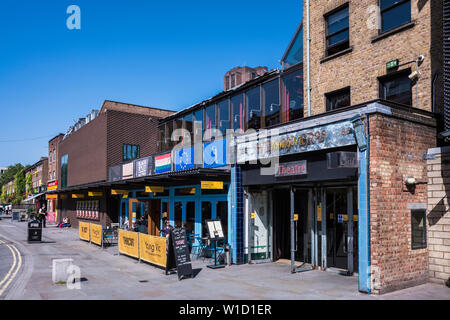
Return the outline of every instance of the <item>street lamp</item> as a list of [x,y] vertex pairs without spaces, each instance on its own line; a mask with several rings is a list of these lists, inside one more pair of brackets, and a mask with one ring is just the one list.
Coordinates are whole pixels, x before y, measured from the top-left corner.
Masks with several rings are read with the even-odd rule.
[[364,127],[360,117],[359,116],[355,116],[350,120],[353,126],[353,131],[358,147],[361,152],[366,150],[367,148],[367,144],[366,137],[364,131]]

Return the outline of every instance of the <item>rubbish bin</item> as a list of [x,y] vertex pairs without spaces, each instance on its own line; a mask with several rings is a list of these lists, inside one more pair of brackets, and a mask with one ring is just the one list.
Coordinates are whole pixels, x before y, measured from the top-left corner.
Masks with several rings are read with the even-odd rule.
[[40,221],[36,220],[33,220],[28,223],[28,242],[41,242],[42,240],[42,225]]

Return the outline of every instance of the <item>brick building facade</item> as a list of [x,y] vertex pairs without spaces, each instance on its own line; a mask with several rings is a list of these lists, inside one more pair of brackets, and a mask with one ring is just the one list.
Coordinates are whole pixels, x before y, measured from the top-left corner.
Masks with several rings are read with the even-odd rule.
[[257,67],[253,68],[247,67],[236,67],[227,72],[224,77],[224,90],[226,91],[256,78],[257,77],[262,75],[269,71],[267,67]]
[[[109,189],[101,185],[108,180],[108,167],[115,164],[126,162],[124,152],[125,146],[138,146],[140,150],[138,156],[146,156],[157,152],[157,129],[158,119],[171,114],[171,111],[140,106],[110,101],[105,101],[95,118],[85,122],[82,126],[66,135],[59,143],[57,152],[59,156],[57,166],[58,196],[61,200],[59,206],[61,213],[59,220],[65,217],[69,217],[73,226],[78,226],[77,210],[81,206],[87,206],[92,213],[90,217],[105,226],[113,222],[117,222],[119,204],[114,202],[115,198],[110,196]],[[95,192],[91,195],[87,190]]]
[[[443,96],[442,55],[442,0],[430,1],[411,1],[411,22],[381,34],[379,27],[378,0],[360,0],[356,1],[340,0],[332,1],[331,0],[310,1],[311,55],[311,115],[322,113],[325,108],[325,95],[340,89],[350,87],[351,105],[355,105],[379,98],[379,78],[387,75],[386,62],[398,59],[400,66],[394,72],[405,70],[412,72],[416,70],[416,63],[406,63],[415,60],[422,54],[425,58],[419,66],[420,78],[413,86],[412,107],[429,111],[438,111],[442,108]],[[337,53],[328,55],[326,48],[326,20],[323,16],[343,6],[348,6],[349,30],[349,43],[348,48]],[[306,32],[304,32],[304,54],[306,57]],[[433,110],[433,91],[435,99],[435,106]],[[308,91],[305,85],[305,98]],[[418,98],[415,94],[418,85]],[[305,1],[303,11],[306,12]]]

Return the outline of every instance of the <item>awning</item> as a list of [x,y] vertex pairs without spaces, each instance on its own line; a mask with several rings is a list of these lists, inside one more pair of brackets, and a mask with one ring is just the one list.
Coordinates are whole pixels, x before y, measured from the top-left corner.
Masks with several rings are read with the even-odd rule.
[[45,193],[40,193],[38,194],[31,196],[33,197],[28,198],[25,200],[24,201],[24,202],[28,202],[35,199],[35,198],[39,197]]

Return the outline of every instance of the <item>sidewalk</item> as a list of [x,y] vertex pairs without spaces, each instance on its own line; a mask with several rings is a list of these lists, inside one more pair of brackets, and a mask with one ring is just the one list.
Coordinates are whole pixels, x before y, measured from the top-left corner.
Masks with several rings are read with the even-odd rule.
[[[403,299],[439,299],[450,300],[450,288],[430,283],[424,285],[379,296],[369,295],[358,292],[357,277],[346,277],[331,272],[313,271],[295,274],[291,274],[289,265],[278,263],[235,265],[221,269],[214,270],[206,267],[207,261],[193,260],[193,269],[200,269],[195,278],[179,281],[176,274],[166,276],[162,269],[123,255],[118,255],[117,246],[105,249],[78,239],[78,229],[58,229],[51,225],[43,230],[43,243],[28,244],[26,240],[26,223],[3,220],[0,223],[0,237],[14,241],[25,257],[24,278],[30,273],[22,288],[20,282],[7,298],[14,299],[79,299],[83,300],[94,299],[157,299],[220,300],[247,299],[251,300],[344,299],[358,300]],[[80,266],[82,282],[80,290],[70,290],[64,285],[52,284],[52,259],[72,258],[75,265]]]

